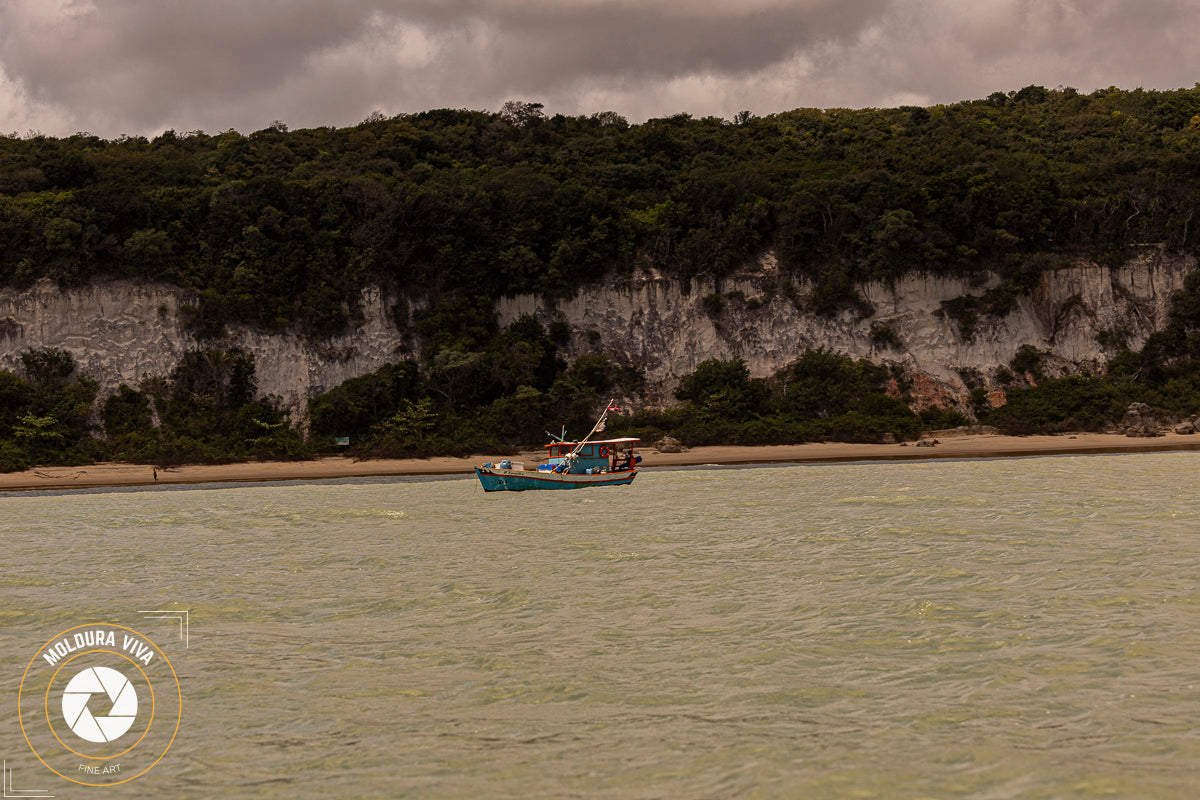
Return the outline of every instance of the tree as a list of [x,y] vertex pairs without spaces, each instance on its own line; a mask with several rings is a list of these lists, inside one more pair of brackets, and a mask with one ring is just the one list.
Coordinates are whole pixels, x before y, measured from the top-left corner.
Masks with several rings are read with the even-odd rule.
[[781,372],[782,388],[781,406],[790,414],[800,418],[826,418],[854,409],[875,394],[882,394],[887,375],[886,369],[864,361],[859,361],[824,350],[813,350],[805,353],[794,363]]
[[417,402],[423,395],[423,379],[416,361],[408,360],[393,364],[387,364],[372,373],[347,380],[330,391],[312,398],[308,404],[312,434],[318,437],[349,436],[353,438],[368,436],[371,428],[394,414],[403,401]]
[[415,403],[407,399],[402,399],[396,412],[377,426],[377,432],[381,445],[388,449],[397,449],[403,452],[420,453],[427,445],[429,436],[436,426],[437,415],[429,398],[422,398]]
[[478,352],[472,353],[459,348],[448,348],[437,353],[433,360],[430,372],[430,389],[445,397],[447,408],[454,409],[461,400],[463,395],[469,392],[467,388],[484,362],[483,354]]
[[682,378],[675,392],[677,398],[690,403],[706,415],[736,419],[760,412],[767,393],[761,381],[750,380],[747,364],[744,359],[726,361],[711,359],[700,363],[694,372]]
[[525,128],[536,122],[546,119],[542,111],[545,106],[541,103],[511,100],[504,103],[499,115],[502,119],[517,128]]
[[29,382],[39,391],[53,391],[64,385],[75,371],[76,367],[73,356],[66,351],[56,348],[44,348],[37,350],[28,350],[22,353],[20,358]]

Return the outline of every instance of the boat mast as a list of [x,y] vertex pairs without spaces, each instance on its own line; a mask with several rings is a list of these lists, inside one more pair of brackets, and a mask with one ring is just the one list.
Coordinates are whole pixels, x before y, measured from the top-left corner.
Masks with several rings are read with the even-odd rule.
[[601,430],[609,411],[613,406],[616,398],[612,398],[607,404],[591,430],[576,446],[565,458],[569,460],[575,460],[583,446],[585,445],[592,435]]

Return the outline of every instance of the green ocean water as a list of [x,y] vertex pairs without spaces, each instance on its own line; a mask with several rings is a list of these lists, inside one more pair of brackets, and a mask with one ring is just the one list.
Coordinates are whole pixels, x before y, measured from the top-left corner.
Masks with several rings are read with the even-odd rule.
[[[0,496],[0,532],[5,566],[0,582],[0,749],[15,788],[39,787],[58,797],[389,797],[1194,798],[1200,773],[1200,453],[644,471],[630,488],[484,494],[473,480],[384,480]],[[184,705],[178,736],[157,766],[135,781],[108,790],[74,786],[39,764],[23,737],[15,713],[22,672],[44,641],[73,625],[98,620],[131,626],[162,643],[178,674]],[[178,620],[154,620],[139,610],[187,610],[186,643]]]

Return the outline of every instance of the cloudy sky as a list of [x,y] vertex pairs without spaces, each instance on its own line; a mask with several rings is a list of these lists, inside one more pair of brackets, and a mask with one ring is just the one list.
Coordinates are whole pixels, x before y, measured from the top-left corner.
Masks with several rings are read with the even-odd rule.
[[293,127],[354,125],[376,110],[388,115],[445,107],[496,110],[508,99],[543,102],[547,113],[588,114],[612,109],[634,122],[681,112],[730,118],[743,109],[762,115],[794,108],[924,105],[978,98],[1035,83],[1049,87],[1191,88],[1200,82],[1200,0],[0,0],[0,133],[65,135],[84,130],[110,139],[123,134],[153,136],[166,129],[252,132],[279,120]]

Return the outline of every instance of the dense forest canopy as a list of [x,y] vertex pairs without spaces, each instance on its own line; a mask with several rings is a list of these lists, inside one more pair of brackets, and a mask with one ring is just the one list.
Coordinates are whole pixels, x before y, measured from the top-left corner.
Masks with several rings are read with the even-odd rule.
[[650,265],[676,276],[722,275],[771,248],[785,273],[816,279],[818,310],[853,302],[853,282],[911,272],[967,273],[991,268],[1015,279],[1053,263],[1047,253],[1116,259],[1130,243],[1159,242],[1178,250],[1196,246],[1200,189],[1200,88],[1179,91],[1103,90],[1089,94],[1031,86],[987,99],[931,108],[797,110],[760,118],[743,111],[731,121],[680,114],[632,126],[611,111],[584,117],[546,116],[539,104],[512,102],[499,112],[443,110],[368,119],[354,128],[289,130],[282,122],[253,133],[175,133],[107,141],[82,133],[61,140],[40,135],[0,137],[0,284],[20,287],[45,276],[68,285],[110,275],[160,280],[201,291],[193,322],[200,333],[216,333],[229,320],[324,335],[345,327],[362,286],[378,283],[421,292],[433,300],[486,307],[499,295],[525,292],[565,295],[584,282]]
[[[682,114],[635,125],[610,112],[583,117],[547,116],[539,104],[512,102],[497,113],[449,109],[367,120],[354,128],[291,130],[281,123],[249,135],[166,132],[155,138],[0,136],[0,285],[23,287],[46,277],[68,286],[110,276],[162,281],[197,290],[198,303],[184,309],[195,332],[211,344],[186,356],[173,371],[105,398],[62,350],[26,351],[19,374],[0,372],[0,469],[108,458],[165,463],[310,456],[348,435],[354,455],[422,455],[508,449],[541,441],[548,426],[582,432],[607,396],[635,397],[645,388],[642,370],[592,353],[564,360],[570,329],[524,316],[501,330],[492,306],[498,297],[527,291],[565,297],[587,282],[649,266],[675,278],[720,277],[771,250],[784,280],[804,277],[815,288],[802,301],[821,314],[864,305],[855,284],[917,271],[968,276],[991,270],[1005,278],[981,297],[943,304],[966,338],[978,313],[1001,316],[1051,268],[1074,256],[1117,264],[1133,245],[1150,242],[1193,254],[1200,239],[1200,87],[1166,92],[1027,88],[981,100],[931,108],[800,110],[759,118],[743,111],[730,121]],[[977,418],[1013,433],[1109,427],[1135,399],[1177,416],[1200,414],[1200,273],[1174,299],[1170,323],[1138,352],[1122,351],[1105,376],[1045,379],[1035,350],[1025,347],[996,380],[1008,390],[1008,405],[993,410],[974,378],[967,407],[913,414],[903,372],[825,352],[806,353],[772,377],[752,380],[742,360],[704,362],[678,385],[675,406],[611,420],[610,431],[652,438],[671,433],[691,444],[764,444],[826,439],[878,441]],[[311,399],[306,440],[269,398],[256,397],[254,359],[218,339],[228,322],[320,336],[342,331],[355,317],[360,289],[375,283],[422,302],[397,306],[395,317],[421,357],[385,366]],[[890,331],[877,325],[870,335],[886,345]]]

